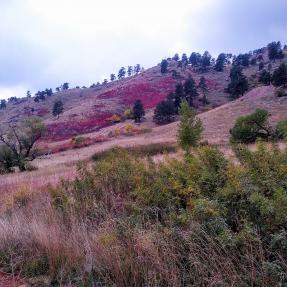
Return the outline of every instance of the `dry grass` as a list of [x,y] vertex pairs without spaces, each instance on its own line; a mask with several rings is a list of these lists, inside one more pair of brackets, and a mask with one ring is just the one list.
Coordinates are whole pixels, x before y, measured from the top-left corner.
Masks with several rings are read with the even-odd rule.
[[76,172],[76,166],[67,166],[64,165],[60,166],[55,167],[42,169],[29,172],[1,175],[0,188],[0,211],[7,203],[9,204],[14,201],[14,197],[24,192],[28,195],[42,192],[47,190],[47,186],[54,186],[58,184],[61,180],[66,179],[71,179],[75,176]]

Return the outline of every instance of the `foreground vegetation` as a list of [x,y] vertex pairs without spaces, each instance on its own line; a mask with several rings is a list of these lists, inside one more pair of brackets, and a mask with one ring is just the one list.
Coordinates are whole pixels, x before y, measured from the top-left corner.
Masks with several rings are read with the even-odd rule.
[[24,191],[14,197],[14,203],[0,218],[0,262],[1,270],[11,273],[19,273],[27,278],[35,278],[48,284],[55,286],[65,282],[73,282],[77,286],[284,286],[287,282],[287,215],[287,150],[280,151],[275,144],[270,150],[262,143],[258,143],[257,151],[253,152],[240,145],[234,148],[239,164],[227,160],[217,148],[208,146],[198,148],[193,154],[187,154],[183,160],[167,160],[163,163],[155,164],[150,160],[142,161],[121,149],[115,149],[89,166],[79,165],[77,178],[71,182],[64,182],[56,188],[50,188],[49,195],[26,196]]

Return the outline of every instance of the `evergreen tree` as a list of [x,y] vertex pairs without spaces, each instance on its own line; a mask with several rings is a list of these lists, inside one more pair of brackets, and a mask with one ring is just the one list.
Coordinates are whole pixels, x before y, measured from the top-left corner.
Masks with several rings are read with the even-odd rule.
[[179,55],[176,53],[172,59],[175,61],[178,61],[179,59]]
[[63,113],[64,108],[63,106],[63,102],[60,100],[59,100],[55,102],[53,108],[52,114],[59,119],[59,115],[62,113]]
[[208,51],[205,51],[201,58],[201,71],[206,72],[208,68],[211,64],[211,56]]
[[229,93],[230,93],[233,98],[237,98],[241,95],[242,97],[244,94],[248,89],[248,83],[247,78],[243,75],[242,70],[243,69],[239,66],[233,66],[232,70],[231,68],[230,77],[231,81],[227,88]]
[[168,65],[168,61],[165,59],[163,59],[160,65],[161,69],[161,73],[163,74],[167,72],[168,70],[167,69]]
[[247,54],[240,54],[236,57],[235,55],[233,62],[233,65],[243,66],[244,67],[248,67],[250,63],[249,61],[250,57],[250,54],[246,53]]
[[186,67],[188,64],[188,59],[186,54],[184,53],[183,52],[181,61],[183,66]]
[[134,71],[137,75],[141,70],[141,68],[140,64],[138,64],[134,67]]
[[173,98],[174,108],[175,106],[175,111],[177,114],[180,106],[181,101],[185,98],[184,88],[182,84],[180,83],[176,85],[175,93],[171,94]]
[[184,100],[181,104],[179,112],[180,114],[180,123],[178,131],[178,141],[180,145],[187,155],[191,152],[190,151],[191,147],[193,147],[197,145],[201,137],[201,134],[203,130],[202,123],[200,119],[196,117],[195,111],[190,107],[188,103]]
[[279,41],[277,42],[273,42],[269,43],[267,47],[268,49],[268,55],[269,59],[275,61],[276,59],[280,59],[284,58],[284,55],[281,46],[281,42]]
[[65,82],[62,86],[62,90],[68,90],[69,88],[69,83]]
[[127,73],[129,77],[132,75],[133,71],[133,67],[132,66],[128,66]]
[[184,90],[185,96],[187,100],[191,107],[193,104],[193,99],[198,96],[198,92],[197,91],[195,82],[192,77],[190,77],[185,81],[184,86]]
[[198,53],[193,52],[190,56],[189,59],[189,63],[194,67],[198,66],[200,64],[201,60],[201,55]]
[[171,100],[167,100],[160,102],[156,107],[153,119],[156,123],[160,124],[164,124],[172,122],[174,118],[175,113],[175,109],[174,104]]
[[204,105],[208,104],[207,96],[208,90],[208,88],[206,84],[206,80],[204,76],[203,75],[200,79],[200,81],[198,87],[203,95],[203,96],[202,100]]
[[223,53],[219,54],[219,55],[216,61],[214,69],[219,72],[223,71],[225,65],[227,61],[227,59],[226,54]]
[[271,76],[270,72],[269,72],[264,69],[260,74],[259,78],[259,82],[263,83],[265,85],[270,85],[271,81]]
[[110,76],[110,80],[113,81],[117,78],[116,77],[115,74],[111,74]]
[[48,89],[45,89],[45,94],[48,96],[52,96],[53,94],[52,88]]
[[287,83],[287,67],[285,63],[282,63],[274,72],[272,77],[272,81],[273,85],[278,87],[279,86],[283,86],[285,87]]
[[32,96],[30,91],[28,90],[27,89],[26,96],[27,98],[31,98],[31,96]]
[[121,67],[118,73],[118,78],[119,80],[124,78],[126,74],[126,71],[124,67]]
[[133,107],[133,113],[135,122],[138,123],[142,121],[140,120],[144,117],[145,113],[144,108],[141,101],[140,100],[136,100]]
[[4,99],[2,99],[0,103],[0,109],[5,109],[6,107],[6,100]]

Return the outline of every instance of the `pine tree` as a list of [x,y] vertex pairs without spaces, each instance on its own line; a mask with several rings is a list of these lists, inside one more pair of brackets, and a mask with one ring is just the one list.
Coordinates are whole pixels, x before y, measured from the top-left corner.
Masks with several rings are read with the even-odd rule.
[[175,61],[178,61],[179,59],[179,55],[176,53],[172,59]]
[[196,117],[195,111],[190,107],[188,103],[184,100],[181,104],[179,112],[180,114],[180,122],[178,132],[178,141],[180,145],[183,149],[187,155],[191,153],[190,152],[191,147],[193,147],[197,145],[201,137],[201,134],[203,130],[202,123],[200,119]]
[[27,98],[31,98],[31,96],[32,96],[30,91],[28,90],[27,89],[26,96]]
[[235,55],[233,62],[233,65],[243,66],[244,67],[248,67],[250,63],[249,58],[250,60],[250,54],[246,53],[247,54],[240,54],[236,57]]
[[168,65],[168,61],[165,59],[164,58],[161,62],[160,66],[161,68],[161,73],[163,74],[167,72],[168,70],[167,71]]
[[203,95],[202,101],[204,105],[208,104],[207,96],[208,90],[208,88],[206,84],[206,80],[204,76],[203,75],[200,79],[200,81],[198,87]]
[[197,91],[195,82],[192,77],[190,77],[185,81],[184,86],[184,90],[185,96],[187,100],[191,107],[193,104],[193,99],[198,96],[198,92]]
[[124,78],[126,74],[126,71],[124,67],[121,67],[118,73],[118,78],[119,80]]
[[211,64],[211,56],[208,51],[205,51],[202,57],[201,58],[201,70],[202,72],[206,72],[208,68]]
[[189,63],[194,67],[198,66],[200,64],[201,60],[201,55],[198,53],[193,52],[190,56],[189,59]]
[[60,100],[59,100],[55,102],[53,108],[52,114],[59,119],[59,115],[62,113],[63,113],[64,108],[63,106],[63,102]]
[[175,108],[173,102],[171,100],[167,100],[160,102],[156,107],[153,119],[156,123],[160,124],[164,124],[172,122],[174,118],[175,112]]
[[270,85],[271,81],[271,77],[272,79],[270,72],[269,72],[264,69],[260,74],[259,78],[259,82],[263,83],[265,85]]
[[275,61],[276,59],[280,59],[284,58],[284,55],[281,46],[281,42],[279,41],[277,42],[273,42],[269,43],[267,47],[268,49],[268,53],[269,59]]
[[133,71],[133,67],[132,66],[128,66],[127,73],[129,77],[132,75]]
[[110,76],[110,80],[113,81],[117,78],[116,77],[115,74],[111,74]]
[[140,64],[138,64],[134,67],[134,71],[137,75],[141,70],[141,68]]
[[63,82],[62,89],[63,90],[68,90],[69,88],[69,83],[65,82],[64,84]]
[[188,59],[186,54],[184,52],[182,55],[181,61],[183,66],[186,67],[188,64]]
[[214,69],[219,72],[223,71],[225,65],[227,61],[227,59],[226,54],[223,53],[219,54],[219,55],[216,61]]
[[233,66],[233,67],[231,70],[230,75],[231,81],[227,88],[229,93],[230,93],[233,98],[237,98],[241,95],[242,97],[247,90],[248,90],[248,83],[247,78],[243,75],[242,70],[243,69],[239,66]]
[[285,87],[287,83],[287,67],[285,63],[282,63],[274,72],[272,78],[272,82],[274,86],[281,86]]
[[180,83],[176,85],[176,87],[175,92],[171,94],[172,96],[175,109],[175,111],[177,114],[180,106],[181,101],[185,98],[184,88],[182,84]]
[[0,102],[0,109],[5,109],[6,107],[6,100],[4,99],[3,98]]
[[145,114],[144,108],[141,101],[140,100],[136,100],[133,107],[133,113],[135,122],[139,123],[144,116]]

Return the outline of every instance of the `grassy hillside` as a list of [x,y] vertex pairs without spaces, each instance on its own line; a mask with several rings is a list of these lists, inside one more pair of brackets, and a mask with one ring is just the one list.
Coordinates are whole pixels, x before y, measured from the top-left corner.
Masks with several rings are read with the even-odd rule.
[[[86,286],[179,286],[285,286],[287,282],[287,228],[287,199],[286,190],[287,152],[285,143],[259,143],[252,146],[239,145],[231,147],[229,143],[230,131],[238,117],[252,113],[258,108],[267,110],[271,126],[287,118],[287,97],[278,97],[273,86],[264,86],[258,83],[258,65],[249,66],[243,70],[250,83],[249,90],[244,96],[232,101],[225,92],[229,79],[230,65],[221,72],[212,70],[202,73],[189,66],[184,69],[177,67],[176,61],[169,61],[169,73],[161,75],[159,65],[137,75],[93,88],[75,89],[59,92],[38,103],[31,98],[23,98],[14,103],[10,102],[5,110],[0,110],[0,119],[2,124],[20,121],[30,115],[37,115],[43,118],[48,128],[48,135],[38,145],[43,154],[32,162],[36,170],[1,175],[0,186],[0,286]],[[185,155],[177,144],[178,121],[163,125],[153,123],[153,112],[155,105],[165,98],[168,93],[174,90],[176,84],[191,76],[198,82],[202,74],[207,79],[209,104],[204,107],[198,99],[194,103],[204,128],[200,146],[193,148],[191,155]],[[126,108],[132,105],[135,99],[141,99],[146,109],[146,115],[143,123],[135,124],[132,120],[124,119],[113,125],[108,118],[115,113],[121,115]],[[64,102],[65,110],[58,121],[50,114],[55,99],[60,99]],[[275,69],[283,60],[278,60],[271,64]],[[265,51],[263,62],[269,64]]]

